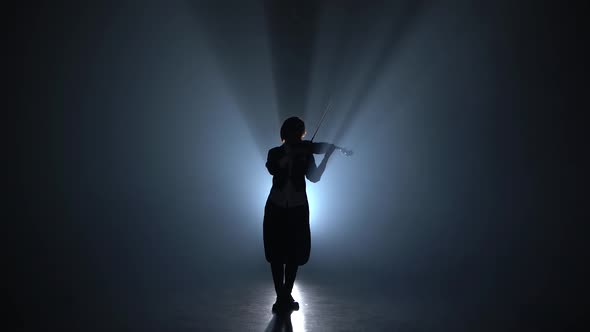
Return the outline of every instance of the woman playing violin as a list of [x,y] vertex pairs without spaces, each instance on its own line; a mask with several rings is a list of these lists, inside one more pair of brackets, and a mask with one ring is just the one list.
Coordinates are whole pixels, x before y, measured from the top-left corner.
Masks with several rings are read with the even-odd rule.
[[[273,178],[273,184],[265,206],[263,229],[263,235],[266,260],[270,263],[274,285],[277,296],[273,311],[283,309],[297,310],[299,306],[291,295],[298,268],[309,260],[311,244],[309,218],[309,207],[306,192],[306,185],[305,178],[314,183],[319,181],[326,167],[327,162],[336,147],[332,144],[311,142],[302,140],[306,133],[304,121],[297,117],[290,117],[283,122],[280,133],[282,145],[269,150],[266,167]],[[323,159],[317,167],[313,154],[325,154]]]

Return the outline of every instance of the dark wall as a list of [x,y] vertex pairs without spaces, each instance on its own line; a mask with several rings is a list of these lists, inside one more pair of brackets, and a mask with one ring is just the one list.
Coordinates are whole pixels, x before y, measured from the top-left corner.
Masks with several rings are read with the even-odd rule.
[[[582,116],[587,84],[582,84],[581,11],[555,3],[438,4],[426,2],[415,8],[404,3],[351,4],[342,11],[329,2],[288,6],[234,3],[221,7],[204,3],[148,3],[140,7],[125,3],[95,5],[46,3],[17,9],[14,86],[18,109],[15,129],[16,157],[8,162],[17,169],[9,175],[15,183],[7,243],[12,297],[24,320],[43,313],[55,321],[73,307],[89,315],[97,308],[124,306],[124,298],[236,274],[266,272],[260,233],[262,210],[271,179],[263,167],[267,149],[278,144],[278,129],[287,109],[309,119],[308,132],[319,117],[319,109],[331,95],[337,106],[322,129],[319,139],[353,147],[355,158],[334,157],[312,203],[318,206],[313,258],[307,274],[319,279],[341,272],[344,279],[377,277],[397,281],[409,292],[471,293],[530,306],[532,312],[549,303],[566,303],[575,290],[583,247],[577,225],[584,215],[583,174],[586,168]],[[414,20],[391,25],[387,18],[407,12]],[[306,48],[299,59],[288,52],[289,45]],[[351,31],[352,41],[340,31]],[[281,23],[285,14],[293,23]]]

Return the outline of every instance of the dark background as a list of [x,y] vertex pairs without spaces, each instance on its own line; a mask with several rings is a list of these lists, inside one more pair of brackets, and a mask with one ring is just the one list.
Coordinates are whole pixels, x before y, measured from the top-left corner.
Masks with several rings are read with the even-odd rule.
[[588,91],[586,59],[580,50],[587,38],[581,27],[585,11],[559,2],[523,1],[459,2],[375,1],[267,1],[57,2],[32,3],[13,10],[14,60],[7,64],[14,78],[8,84],[17,102],[15,125],[6,123],[17,151],[7,163],[17,169],[7,175],[16,187],[10,192],[5,226],[9,304],[23,329],[77,326],[98,316],[106,329],[140,299],[157,300],[167,291],[239,282],[255,276],[271,279],[262,249],[262,211],[272,181],[264,167],[267,149],[280,144],[278,130],[283,119],[294,114],[306,120],[309,138],[330,98],[334,106],[315,138],[354,149],[353,157],[334,155],[321,182],[308,185],[312,212],[312,258],[299,274],[311,280],[330,280],[360,286],[384,285],[396,296],[432,295],[472,304],[477,311],[501,312],[526,325],[530,321],[572,324],[581,316],[578,302],[585,244],[577,222],[587,220],[585,123]]

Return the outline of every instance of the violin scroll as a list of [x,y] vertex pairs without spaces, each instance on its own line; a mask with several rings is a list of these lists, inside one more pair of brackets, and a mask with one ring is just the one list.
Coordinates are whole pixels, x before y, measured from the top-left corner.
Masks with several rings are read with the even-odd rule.
[[336,149],[340,151],[343,155],[347,156],[351,156],[353,153],[353,151],[348,149],[346,149],[342,147],[336,146]]

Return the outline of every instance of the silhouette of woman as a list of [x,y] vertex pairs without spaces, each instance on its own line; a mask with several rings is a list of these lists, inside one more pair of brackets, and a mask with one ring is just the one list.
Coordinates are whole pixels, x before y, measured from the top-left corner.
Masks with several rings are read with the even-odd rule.
[[[263,235],[266,260],[270,263],[274,285],[277,297],[272,309],[274,313],[282,309],[298,310],[299,306],[291,295],[297,272],[299,266],[304,265],[309,259],[311,244],[309,218],[309,207],[306,192],[306,185],[305,178],[314,183],[319,181],[325,169],[328,160],[335,149],[334,144],[309,142],[302,140],[306,133],[304,123],[299,117],[290,117],[283,122],[280,132],[283,145],[269,149],[266,167],[273,178],[273,184],[265,206],[263,229]],[[325,154],[323,159],[318,167],[315,163],[314,154]]]

